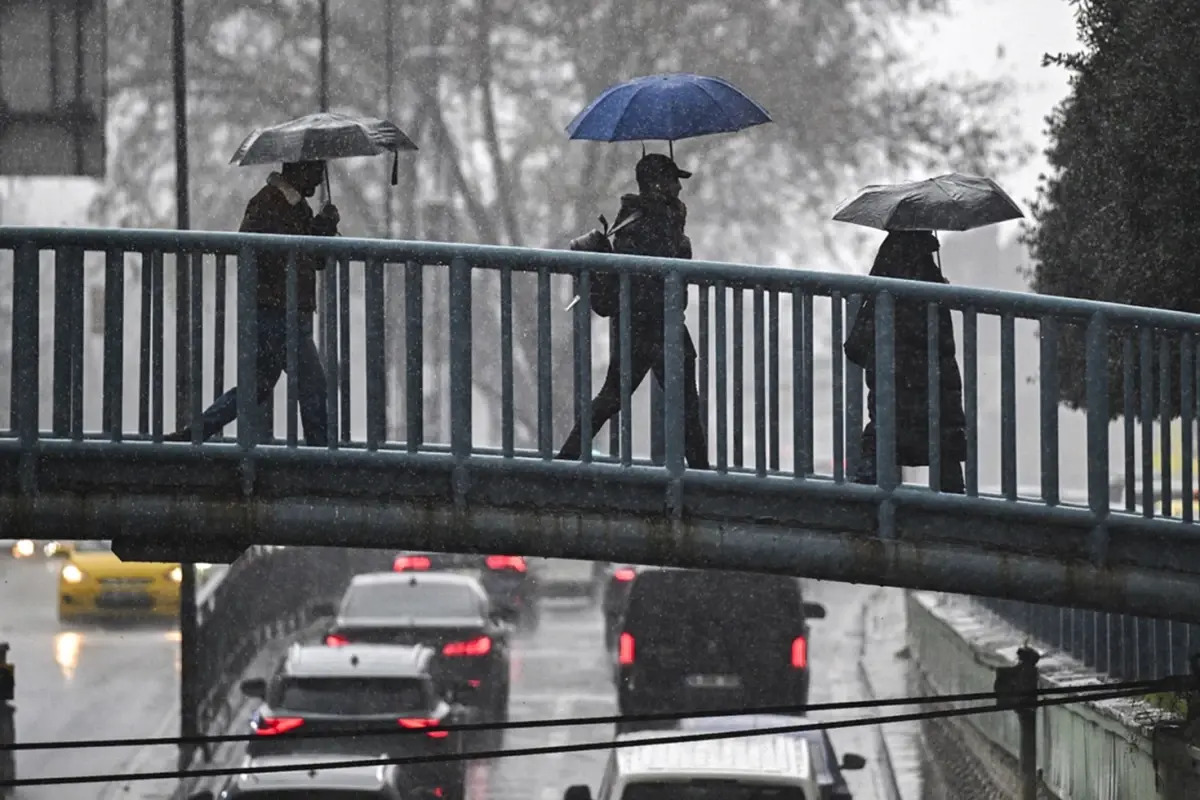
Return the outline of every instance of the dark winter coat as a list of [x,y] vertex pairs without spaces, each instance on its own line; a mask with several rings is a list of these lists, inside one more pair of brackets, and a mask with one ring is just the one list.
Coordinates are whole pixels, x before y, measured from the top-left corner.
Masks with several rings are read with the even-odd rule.
[[[249,201],[240,227],[239,232],[285,235],[325,236],[336,235],[336,228],[315,217],[310,207],[303,197],[276,175],[272,175],[267,184]],[[286,310],[286,276],[288,253],[263,251],[258,254],[258,307]],[[312,255],[301,255],[297,262],[297,286],[298,308],[301,312],[312,312],[316,308],[315,285],[315,272],[325,267],[325,258]]]
[[[621,207],[612,226],[617,227],[635,212],[641,212],[642,217],[613,235],[613,251],[617,253],[667,258],[692,259],[691,240],[684,234],[687,212],[686,206],[681,200],[637,194],[627,194],[621,197]],[[630,282],[633,317],[633,324],[639,328],[657,325],[657,330],[661,336],[665,287],[662,277],[633,274]],[[684,303],[686,308],[687,299],[685,292]]]
[[[896,299],[895,308],[896,455],[898,465],[923,466],[929,465],[927,305],[925,301]],[[941,458],[956,461],[966,460],[966,445],[961,374],[957,363],[953,324],[950,310],[939,309],[938,337]],[[929,249],[918,253],[905,246],[890,246],[885,241],[870,275],[947,283]],[[874,302],[868,299],[861,308],[845,347],[848,358],[864,369],[868,391],[868,410],[872,424],[876,417],[876,381],[874,335]],[[874,425],[870,425],[863,438],[874,437]],[[864,450],[873,450],[874,441],[864,441]]]

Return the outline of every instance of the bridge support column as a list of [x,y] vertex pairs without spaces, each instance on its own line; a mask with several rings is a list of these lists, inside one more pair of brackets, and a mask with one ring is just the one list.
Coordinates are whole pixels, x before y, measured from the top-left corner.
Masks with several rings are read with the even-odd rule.
[[[9,645],[5,643],[0,643],[0,745],[12,745],[16,743],[15,724],[15,706],[12,701],[15,695],[15,674],[13,664],[9,663],[7,657]],[[15,751],[9,750],[0,753],[0,781],[10,781],[16,779]],[[0,796],[6,796],[7,789],[0,787]]]
[[1020,800],[1037,800],[1038,773],[1037,764],[1037,739],[1036,730],[1037,708],[1031,704],[1037,701],[1038,674],[1036,665],[1041,655],[1031,648],[1023,647],[1018,650],[1018,664],[1014,666],[997,668],[993,690],[998,694],[997,707],[1003,709],[1015,709],[1020,724],[1018,767],[1021,787]]

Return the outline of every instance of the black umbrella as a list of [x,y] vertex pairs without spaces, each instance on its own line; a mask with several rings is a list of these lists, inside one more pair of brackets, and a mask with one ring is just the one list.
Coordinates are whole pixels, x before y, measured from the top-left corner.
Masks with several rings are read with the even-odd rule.
[[889,231],[904,230],[965,231],[1023,217],[1023,213],[1013,200],[990,178],[952,173],[921,181],[898,184],[867,186],[854,197],[839,206],[833,215],[833,220]]
[[240,145],[231,160],[231,164],[244,166],[283,162],[320,161],[352,157],[373,156],[389,151],[394,154],[391,182],[395,186],[398,181],[398,154],[400,150],[417,151],[417,145],[393,123],[386,120],[327,112],[309,115],[277,125],[254,130]]

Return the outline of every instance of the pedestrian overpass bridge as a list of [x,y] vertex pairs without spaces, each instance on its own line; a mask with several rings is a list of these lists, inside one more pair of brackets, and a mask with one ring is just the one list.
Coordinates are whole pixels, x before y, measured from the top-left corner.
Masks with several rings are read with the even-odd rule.
[[[1200,477],[1193,474],[1199,316],[1071,299],[779,268],[458,244],[163,231],[0,227],[0,323],[0,409],[0,537],[114,538],[123,552],[173,560],[226,560],[253,543],[476,551],[780,572],[825,579],[914,587],[1200,622],[1200,531],[1190,499]],[[235,436],[206,442],[164,442],[164,434],[191,423],[225,387],[254,385],[258,256],[266,251],[302,251],[326,258],[317,312],[330,425],[328,446],[307,447],[298,433],[294,370],[280,384],[283,420],[241,392]],[[968,448],[965,495],[942,494],[927,484],[904,483],[894,463],[894,321],[897,300],[928,304],[927,347],[937,351],[937,308],[952,309],[963,376]],[[608,364],[607,337],[629,358],[631,331],[589,314],[592,276],[618,273],[622,308],[629,309],[629,272],[636,269],[665,279],[665,382],[645,413],[624,370],[620,420],[579,463],[553,458],[576,411],[589,412],[596,374]],[[842,357],[840,345],[862,300],[874,297],[880,467],[876,486],[851,483],[864,406],[862,372]],[[685,469],[683,439],[685,345],[676,322],[685,317],[697,345],[699,382],[712,469]],[[1057,398],[1063,368],[1086,375],[1086,449],[1064,443]],[[1141,412],[1124,420],[1124,496],[1110,500],[1110,402]],[[1182,408],[1181,477],[1171,474],[1171,443],[1151,422]],[[1030,376],[1016,368],[1018,357],[1037,366],[1034,413],[1018,415],[1018,397]],[[1065,465],[1086,474],[1086,490],[1073,497],[1064,488]],[[289,312],[288,363],[297,363],[297,315]],[[998,329],[998,353],[980,349],[985,325]],[[1019,444],[1037,441],[1035,469],[1018,458]],[[930,440],[937,440],[937,392],[930,394]],[[980,490],[986,475],[998,475],[995,491]],[[979,413],[998,398],[998,420]]]

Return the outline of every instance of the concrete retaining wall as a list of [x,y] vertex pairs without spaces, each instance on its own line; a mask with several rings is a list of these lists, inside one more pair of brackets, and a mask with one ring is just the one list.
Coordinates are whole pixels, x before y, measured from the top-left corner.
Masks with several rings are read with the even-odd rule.
[[[1181,743],[1176,719],[1134,699],[1041,708],[1038,716],[1039,757],[1043,786],[1040,795],[1055,800],[1177,800],[1200,798],[1200,749]],[[962,597],[912,591],[907,598],[908,643],[913,661],[913,694],[948,694],[993,691],[995,667],[1015,665],[1016,651],[1029,637]],[[1005,800],[1017,797],[1016,757],[1019,735],[1016,713],[1009,711],[925,723],[922,735],[930,764],[925,791],[926,798],[983,798]],[[1045,686],[1091,681],[1098,676],[1063,654],[1048,651],[1037,642],[1027,642],[1043,654],[1038,666]]]

